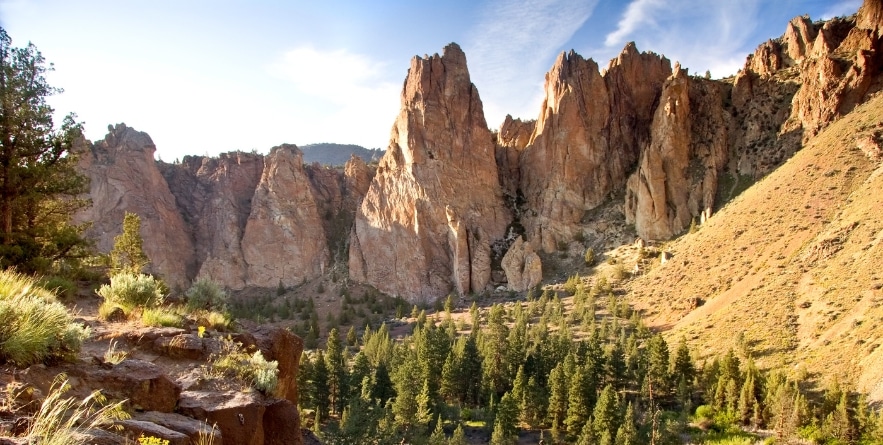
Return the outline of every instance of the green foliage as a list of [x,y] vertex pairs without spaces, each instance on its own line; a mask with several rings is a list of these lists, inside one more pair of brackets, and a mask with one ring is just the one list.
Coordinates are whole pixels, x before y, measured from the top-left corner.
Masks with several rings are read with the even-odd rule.
[[65,117],[60,128],[56,129],[53,120],[53,111],[46,98],[62,91],[50,86],[44,77],[52,68],[33,44],[20,48],[12,48],[12,40],[4,29],[0,27],[0,159],[0,237],[0,269],[13,267],[22,272],[45,272],[60,265],[75,263],[86,254],[89,245],[82,236],[83,226],[70,226],[70,216],[88,203],[77,196],[86,191],[87,179],[76,170],[77,158],[72,149],[75,141],[82,135],[82,125],[74,121],[75,115]]
[[247,384],[266,394],[273,394],[278,384],[278,361],[266,361],[260,350],[250,355],[241,349],[241,345],[228,338],[222,339],[220,351],[212,356],[209,377],[230,377],[238,379],[242,383]]
[[226,310],[228,301],[227,293],[215,282],[207,278],[200,278],[194,282],[191,286],[185,293],[186,302],[188,309],[192,310],[199,309],[222,312]]
[[593,248],[588,248],[585,253],[584,258],[585,265],[589,267],[593,267],[596,264],[597,260],[595,252]]
[[59,299],[70,300],[76,296],[77,291],[77,287],[75,283],[69,279],[65,277],[57,275],[51,275],[41,278],[39,281],[39,285],[43,288],[48,290],[55,294]]
[[141,321],[145,326],[164,327],[181,327],[183,324],[183,317],[171,310],[160,308],[144,308],[141,314]]
[[110,254],[112,270],[114,274],[139,274],[143,272],[149,261],[143,250],[143,241],[140,232],[141,223],[140,218],[136,213],[125,212],[123,223],[123,229],[122,233],[114,238],[114,246]]
[[61,303],[57,302],[50,292],[38,286],[34,280],[26,276],[7,271],[0,271],[0,359],[22,366],[26,366],[52,359],[65,358],[78,351],[82,343],[89,335],[89,329],[73,321],[73,317]]
[[150,275],[122,273],[111,277],[111,283],[101,286],[97,292],[105,301],[119,305],[128,311],[137,306],[152,307],[162,304],[164,297],[162,292],[163,284]]

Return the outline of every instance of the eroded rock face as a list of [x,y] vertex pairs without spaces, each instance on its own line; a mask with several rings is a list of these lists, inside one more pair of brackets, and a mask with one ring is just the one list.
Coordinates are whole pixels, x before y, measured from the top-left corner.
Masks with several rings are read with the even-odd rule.
[[243,254],[241,242],[251,210],[251,202],[264,169],[264,156],[255,153],[233,152],[221,154],[217,157],[187,156],[178,164],[159,163],[162,172],[176,198],[176,202],[185,220],[189,222],[189,234],[196,248],[196,260],[199,265],[195,276],[209,278],[231,288],[238,289],[247,284],[247,269]]
[[74,216],[74,223],[91,222],[91,227],[86,231],[86,236],[96,241],[96,247],[103,252],[109,252],[113,247],[114,238],[122,232],[122,222],[126,211],[139,215],[141,222],[141,235],[144,240],[143,248],[150,261],[148,272],[161,276],[169,285],[182,287],[188,285],[196,265],[193,243],[187,234],[186,225],[176,206],[174,197],[153,158],[156,147],[148,135],[121,124],[109,128],[109,135],[93,144],[84,143],[78,168],[91,179],[89,195],[93,204]]
[[303,166],[302,154],[295,146],[285,144],[274,148],[267,157],[261,179],[252,199],[252,207],[241,243],[245,262],[247,267],[246,282],[251,286],[270,288],[281,282],[284,286],[292,286],[321,275],[328,259],[328,251],[317,206],[312,193],[309,180]]
[[510,290],[519,292],[527,290],[536,286],[542,281],[542,264],[540,258],[533,249],[530,244],[523,241],[522,237],[518,237],[504,256],[502,260],[502,266],[507,278],[508,286]]
[[520,158],[520,187],[529,210],[522,219],[528,241],[547,252],[555,252],[559,241],[570,242],[580,229],[579,224],[586,211],[601,205],[613,191],[622,190],[629,172],[633,169],[641,149],[649,139],[649,129],[654,107],[664,82],[671,72],[669,60],[652,53],[640,53],[632,42],[612,61],[603,77],[596,63],[573,52],[561,54],[546,77],[546,96],[531,139]]
[[637,233],[644,239],[667,239],[683,231],[694,218],[705,212],[710,215],[717,186],[717,173],[723,167],[726,157],[726,127],[719,104],[720,96],[714,93],[714,86],[708,81],[704,89],[701,81],[689,78],[686,72],[677,65],[671,77],[666,83],[651,127],[651,144],[642,154],[638,170],[629,178],[626,202],[626,217],[628,222],[634,223]]
[[489,261],[485,260],[493,240],[502,238],[511,216],[504,205],[498,181],[492,136],[487,127],[477,89],[470,81],[465,55],[455,43],[444,48],[443,54],[425,58],[413,57],[402,95],[402,109],[392,129],[390,144],[356,217],[351,239],[349,262],[351,278],[372,285],[385,292],[415,301],[433,301],[453,291],[462,293],[483,291],[490,278]]

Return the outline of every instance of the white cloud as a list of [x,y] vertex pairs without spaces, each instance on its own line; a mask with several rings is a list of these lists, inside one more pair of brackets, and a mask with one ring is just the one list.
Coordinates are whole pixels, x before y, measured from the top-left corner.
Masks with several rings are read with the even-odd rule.
[[757,43],[751,40],[759,12],[759,0],[749,0],[737,2],[697,0],[633,0],[626,9],[615,30],[607,35],[604,41],[604,48],[592,51],[613,58],[628,41],[635,41],[640,50],[650,50],[662,54],[697,73],[710,70],[713,76],[718,77],[735,73],[743,65],[746,54],[752,51]]
[[856,13],[862,4],[862,0],[841,0],[830,6],[819,18],[824,19],[828,19],[839,16],[847,16]]
[[536,118],[542,96],[542,79],[556,53],[589,18],[598,2],[597,0],[492,0],[482,9],[481,16],[463,47],[467,54],[473,81],[479,88],[490,127],[496,127],[507,113],[526,118]]
[[[313,105],[313,110],[301,115],[292,123],[298,138],[306,143],[315,142],[348,142],[369,144],[373,147],[385,148],[389,133],[399,108],[401,84],[390,81],[386,66],[360,54],[355,54],[345,50],[321,51],[309,46],[304,46],[287,51],[269,66],[268,70],[274,76],[291,84],[298,93]],[[302,108],[311,104],[292,104],[292,108]]]

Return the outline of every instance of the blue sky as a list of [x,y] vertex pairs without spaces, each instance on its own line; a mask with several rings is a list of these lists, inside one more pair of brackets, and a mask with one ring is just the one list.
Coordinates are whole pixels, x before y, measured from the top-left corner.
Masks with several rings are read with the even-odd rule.
[[66,92],[50,100],[60,115],[75,111],[86,126],[87,138],[103,138],[108,124],[121,122],[152,135],[160,158],[169,161],[187,154],[213,154],[240,149],[264,152],[283,142],[302,144],[321,142],[353,143],[372,148],[387,148],[390,128],[399,110],[401,89],[412,56],[437,53],[449,42],[458,42],[466,53],[472,80],[479,89],[489,126],[496,129],[506,114],[529,119],[539,114],[544,76],[559,52],[572,49],[604,66],[631,40],[642,50],[660,53],[698,73],[710,70],[714,78],[734,73],[759,43],[782,34],[789,18],[806,13],[814,19],[855,13],[862,0],[477,0],[467,1],[383,0],[260,1],[204,0],[101,1],[97,0],[0,0],[0,22],[18,47],[33,41],[56,69],[48,79]]

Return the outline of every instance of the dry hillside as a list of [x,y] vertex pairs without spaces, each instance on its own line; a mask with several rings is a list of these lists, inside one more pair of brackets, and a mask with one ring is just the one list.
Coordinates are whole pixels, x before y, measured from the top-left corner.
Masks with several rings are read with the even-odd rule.
[[787,366],[806,369],[825,380],[835,377],[861,391],[869,392],[874,400],[883,400],[883,281],[883,166],[880,149],[883,138],[883,97],[878,96],[837,121],[807,143],[793,158],[724,207],[698,230],[664,246],[674,257],[631,282],[628,290],[635,305],[644,311],[649,324],[667,330],[671,338],[685,337],[702,356],[737,347],[740,332],[753,355],[763,367]]

